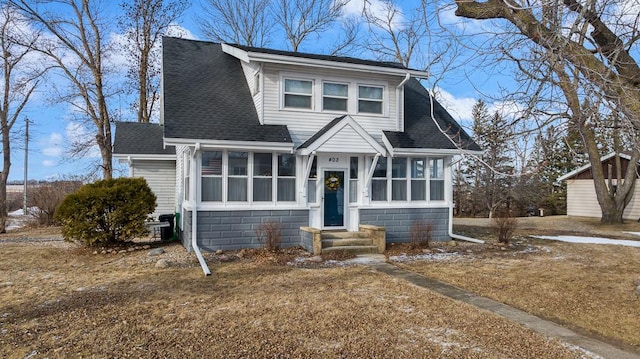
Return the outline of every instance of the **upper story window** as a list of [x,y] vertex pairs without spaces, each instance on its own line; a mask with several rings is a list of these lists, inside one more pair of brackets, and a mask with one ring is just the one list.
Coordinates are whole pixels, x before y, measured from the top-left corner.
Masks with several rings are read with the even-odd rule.
[[360,85],[358,88],[358,113],[364,113],[383,114],[383,98],[384,88],[380,86]]
[[312,109],[313,97],[313,81],[309,80],[295,79],[284,79],[284,107],[289,108],[293,108]]
[[325,82],[323,85],[323,110],[340,111],[346,112],[348,108],[348,94],[349,90],[347,84]]

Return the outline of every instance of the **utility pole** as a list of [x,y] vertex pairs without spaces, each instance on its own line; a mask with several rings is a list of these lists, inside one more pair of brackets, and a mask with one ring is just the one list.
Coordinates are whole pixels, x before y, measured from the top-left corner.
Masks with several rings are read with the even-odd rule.
[[27,193],[28,171],[28,153],[29,131],[29,119],[25,118],[26,127],[25,140],[25,146],[24,167],[23,200],[23,214],[28,216],[27,197]]

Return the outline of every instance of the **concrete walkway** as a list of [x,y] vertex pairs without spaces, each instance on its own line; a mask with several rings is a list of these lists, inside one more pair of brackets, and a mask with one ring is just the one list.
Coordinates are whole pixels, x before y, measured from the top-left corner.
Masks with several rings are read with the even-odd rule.
[[389,263],[371,262],[370,266],[381,272],[407,281],[415,285],[434,291],[443,295],[475,306],[482,309],[487,310],[526,327],[542,335],[556,338],[565,343],[582,348],[587,351],[605,358],[626,359],[640,359],[640,355],[625,351],[593,338],[581,335],[550,321],[545,320],[520,310],[488,298],[478,296],[472,293],[459,288],[422,275],[399,268]]

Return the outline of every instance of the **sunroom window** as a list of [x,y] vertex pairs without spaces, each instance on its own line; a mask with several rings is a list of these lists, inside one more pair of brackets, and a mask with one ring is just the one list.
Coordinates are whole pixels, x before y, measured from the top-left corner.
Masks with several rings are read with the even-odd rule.
[[358,112],[362,113],[383,114],[383,96],[384,88],[379,86],[367,86],[359,85],[358,88]]
[[430,160],[430,200],[444,200],[444,159],[440,158],[434,158]]
[[426,200],[426,160],[423,158],[411,158],[411,201],[422,201]]
[[284,79],[284,108],[291,108],[312,109],[313,97],[313,83],[311,80],[291,79]]
[[272,165],[272,153],[254,153],[253,158],[253,201],[272,201],[272,174],[273,170]]
[[387,201],[387,158],[383,157],[379,157],[373,175],[371,182],[371,199],[374,201]]
[[392,200],[407,200],[407,157],[398,157],[392,159]]
[[307,180],[307,198],[309,203],[317,203],[316,193],[317,173],[317,157],[314,157],[312,162],[311,167],[309,174],[309,178]]
[[278,169],[277,200],[280,201],[295,201],[295,184],[296,180],[295,176],[296,166],[296,156],[291,154],[278,154]]
[[323,85],[323,110],[338,111],[347,111],[348,103],[348,85],[346,84],[324,82]]
[[349,203],[356,203],[358,200],[358,173],[359,175],[358,166],[359,158],[354,156],[355,157],[350,157],[350,166],[349,189]]
[[201,170],[201,196],[203,201],[222,201],[222,151],[206,151],[202,153]]
[[229,171],[228,178],[228,201],[247,201],[248,171],[248,152],[228,152],[228,167]]

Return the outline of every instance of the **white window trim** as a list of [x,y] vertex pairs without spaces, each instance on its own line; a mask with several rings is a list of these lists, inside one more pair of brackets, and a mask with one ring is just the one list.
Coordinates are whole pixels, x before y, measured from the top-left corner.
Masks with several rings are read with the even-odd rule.
[[[320,101],[321,111],[327,113],[350,113],[350,91],[351,87],[349,82],[339,81],[326,80],[322,80],[321,83],[320,94],[321,92]],[[332,84],[343,85],[347,86],[347,95],[343,96],[325,95],[324,92],[324,84]],[[340,110],[326,109],[324,107],[324,98],[342,99],[345,100],[347,105],[344,111]]]
[[[388,110],[388,86],[376,83],[357,83],[355,90],[355,112],[357,115],[370,116],[376,116],[383,117],[387,116]],[[382,89],[382,99],[380,100],[364,98],[360,98],[359,93],[359,89],[361,86],[366,87],[374,87]],[[379,113],[361,112],[359,109],[359,100],[374,102],[378,102],[382,103],[381,110],[383,112]]]
[[[447,168],[448,162],[446,157],[432,156],[398,156],[405,158],[407,162],[406,173],[406,177],[402,178],[397,178],[396,180],[404,179],[407,184],[406,200],[392,200],[392,184],[393,180],[392,171],[392,162],[398,158],[387,157],[387,170],[385,179],[386,181],[387,193],[386,200],[373,200],[373,185],[370,185],[368,190],[370,199],[368,207],[379,207],[383,205],[388,206],[396,206],[404,204],[411,206],[416,205],[421,205],[429,207],[440,207],[449,201],[448,190],[448,186]],[[425,200],[411,200],[411,181],[415,179],[411,175],[411,159],[425,159],[425,178],[415,178],[423,181],[425,188]],[[432,180],[443,181],[444,185],[444,198],[441,200],[431,200],[430,185]],[[442,175],[440,178],[431,178],[431,161],[439,159],[443,160]],[[383,177],[371,177],[372,182],[376,179],[382,181]]]
[[[292,111],[315,112],[316,106],[316,89],[315,89],[317,81],[313,78],[296,75],[283,74],[281,75],[280,98],[280,110]],[[286,80],[290,80],[305,81],[311,82],[311,94],[291,93],[285,92],[285,84]],[[285,96],[289,94],[292,95],[311,96],[311,108],[293,107],[285,107]]]
[[[208,148],[202,150],[202,152],[217,151],[222,152],[222,175],[202,175],[201,154],[198,159],[196,172],[199,183],[197,186],[198,191],[196,199],[199,210],[218,209],[221,207],[228,208],[246,209],[249,208],[262,208],[266,209],[273,208],[299,208],[298,203],[298,185],[297,180],[299,172],[297,155],[296,160],[295,174],[292,176],[278,176],[278,155],[283,154],[290,154],[285,152],[271,151],[231,150],[216,148]],[[272,197],[271,201],[253,201],[253,177],[264,178],[263,176],[254,176],[254,152],[265,153],[270,153],[272,157]],[[222,201],[202,201],[202,177],[222,177]],[[229,176],[229,152],[247,152],[247,176],[235,175]],[[230,201],[228,197],[229,179],[230,178],[247,178],[247,201]],[[296,188],[294,190],[294,199],[291,201],[277,201],[277,178],[283,178],[294,179]]]

